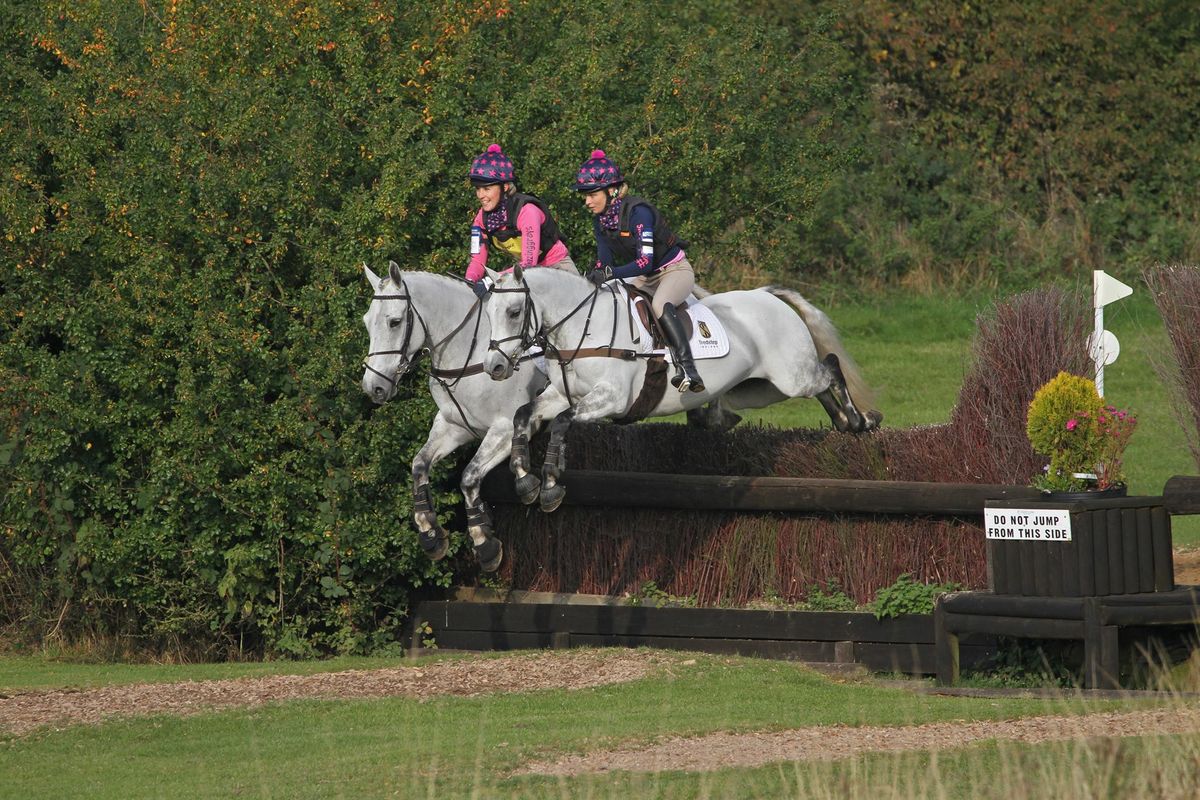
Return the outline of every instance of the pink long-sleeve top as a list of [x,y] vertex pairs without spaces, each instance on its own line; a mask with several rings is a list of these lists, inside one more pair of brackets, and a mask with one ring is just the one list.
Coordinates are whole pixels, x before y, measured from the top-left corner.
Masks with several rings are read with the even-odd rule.
[[[552,245],[539,262],[537,256],[541,249],[540,232],[545,219],[543,212],[532,203],[526,203],[517,215],[516,225],[521,235],[521,256],[518,263],[524,268],[535,266],[545,266],[557,263],[568,255],[568,250],[563,241],[559,240]],[[473,229],[478,229],[482,234],[477,252],[473,252],[465,277],[474,283],[484,277],[488,256],[487,238],[484,222],[484,211],[479,209],[473,223]],[[503,272],[512,271],[510,267]]]

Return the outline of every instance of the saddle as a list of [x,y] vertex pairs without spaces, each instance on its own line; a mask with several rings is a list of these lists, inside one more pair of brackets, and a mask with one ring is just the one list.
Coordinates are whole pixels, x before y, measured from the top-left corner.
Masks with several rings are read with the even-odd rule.
[[[652,295],[627,283],[624,288],[629,294],[632,307],[643,328],[650,332],[652,340],[649,349],[654,350],[660,350],[668,347],[669,341],[653,313]],[[675,307],[676,313],[683,325],[686,335],[690,339],[693,333],[693,322],[689,311],[690,301],[686,300]]]
[[[676,306],[677,315],[682,323],[695,359],[718,358],[728,354],[730,347],[730,341],[724,327],[711,309],[690,297],[687,301]],[[641,341],[640,352],[668,352],[669,341],[654,315],[651,295],[626,283],[623,288],[629,295],[629,301],[634,317],[651,341]]]

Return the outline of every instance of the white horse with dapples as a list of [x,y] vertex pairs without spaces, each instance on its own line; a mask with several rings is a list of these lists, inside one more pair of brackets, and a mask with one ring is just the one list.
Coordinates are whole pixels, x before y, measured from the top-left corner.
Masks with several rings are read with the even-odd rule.
[[[482,365],[494,380],[510,380],[518,356],[534,344],[545,347],[552,384],[559,391],[539,398],[513,422],[518,437],[530,418],[554,418],[541,483],[514,450],[512,463],[521,500],[532,503],[540,490],[543,510],[557,509],[566,491],[557,483],[565,464],[565,433],[572,422],[626,417],[641,395],[648,371],[646,354],[631,356],[647,347],[630,318],[629,304],[612,282],[598,289],[581,277],[555,270],[518,270],[498,276],[485,304],[493,339]],[[663,416],[691,410],[717,398],[725,409],[759,408],[793,397],[814,397],[821,403],[838,431],[863,432],[877,428],[883,417],[877,410],[859,411],[871,403],[871,394],[828,317],[794,291],[778,287],[713,294],[698,301],[712,311],[728,335],[732,345],[725,356],[696,360],[706,391],[682,393],[667,389],[644,416]]]

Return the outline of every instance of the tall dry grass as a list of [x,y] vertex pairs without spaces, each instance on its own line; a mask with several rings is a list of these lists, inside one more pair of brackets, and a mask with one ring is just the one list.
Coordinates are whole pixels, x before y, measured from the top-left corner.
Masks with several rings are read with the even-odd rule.
[[1159,265],[1143,271],[1142,276],[1151,291],[1170,340],[1173,359],[1159,358],[1154,363],[1160,378],[1170,392],[1173,413],[1185,434],[1194,462],[1200,467],[1200,335],[1200,268],[1193,265]]

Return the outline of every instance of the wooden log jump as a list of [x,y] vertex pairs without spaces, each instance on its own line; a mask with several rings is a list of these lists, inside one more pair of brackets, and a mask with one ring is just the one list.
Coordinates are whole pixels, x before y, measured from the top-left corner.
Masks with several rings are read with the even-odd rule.
[[[981,516],[987,500],[1035,500],[1042,496],[1040,490],[1025,486],[986,484],[961,484],[901,481],[813,479],[807,478],[718,476],[582,470],[567,470],[560,482],[568,487],[566,504],[581,506],[704,510],[802,512],[959,516]],[[483,486],[485,496],[490,502],[518,503],[508,470],[503,466],[490,473]]]

